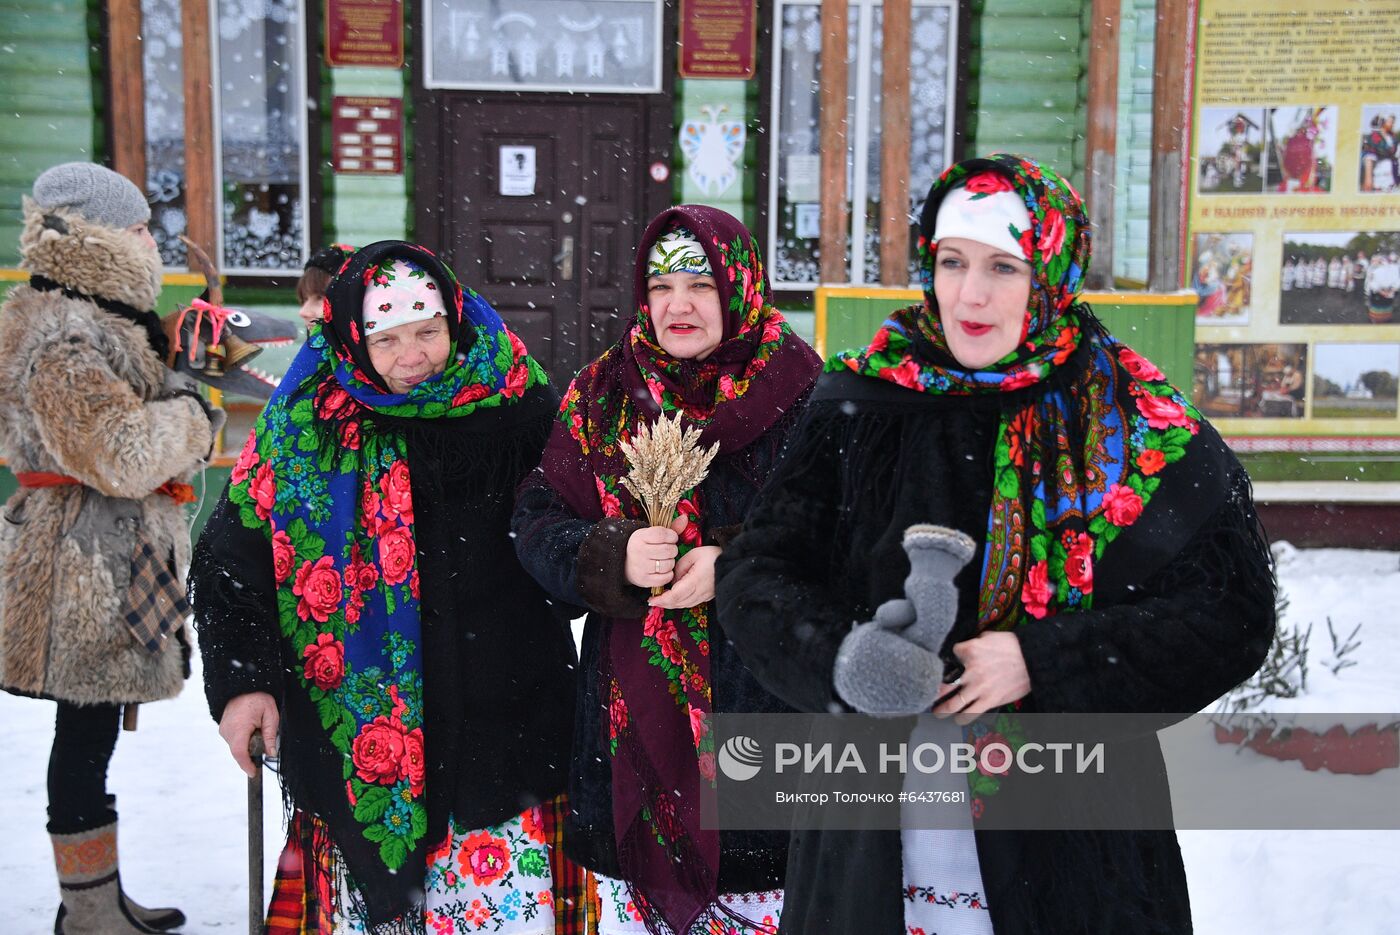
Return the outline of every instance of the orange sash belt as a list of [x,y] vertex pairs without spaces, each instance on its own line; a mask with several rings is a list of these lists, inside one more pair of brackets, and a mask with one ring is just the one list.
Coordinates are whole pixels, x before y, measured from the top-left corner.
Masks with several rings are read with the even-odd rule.
[[[43,488],[63,486],[80,486],[82,481],[72,476],[49,472],[16,472],[15,477],[22,488]],[[192,485],[171,480],[165,483],[153,491],[168,496],[178,504],[194,503],[197,499]]]

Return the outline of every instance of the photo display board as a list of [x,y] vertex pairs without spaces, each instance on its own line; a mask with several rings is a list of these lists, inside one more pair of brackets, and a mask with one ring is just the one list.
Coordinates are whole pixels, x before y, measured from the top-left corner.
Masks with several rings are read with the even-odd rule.
[[1185,244],[1188,282],[1197,295],[1196,348],[1192,393],[1197,406],[1228,435],[1400,436],[1400,307],[1400,4],[1400,0],[1292,0],[1287,4],[1262,4],[1254,0],[1200,0],[1194,71],[1192,146],[1186,179],[1189,223]]

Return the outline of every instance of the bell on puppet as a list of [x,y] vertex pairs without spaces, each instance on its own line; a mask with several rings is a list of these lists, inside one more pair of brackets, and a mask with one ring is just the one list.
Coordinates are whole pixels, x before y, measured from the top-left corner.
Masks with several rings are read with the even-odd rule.
[[289,321],[249,310],[225,307],[222,303],[222,289],[217,271],[205,252],[186,238],[180,237],[205,276],[207,287],[202,295],[164,318],[163,324],[170,341],[171,353],[166,363],[174,370],[187,373],[199,381],[224,392],[266,400],[277,386],[278,378],[249,364],[267,347],[292,344],[298,337],[296,326]]

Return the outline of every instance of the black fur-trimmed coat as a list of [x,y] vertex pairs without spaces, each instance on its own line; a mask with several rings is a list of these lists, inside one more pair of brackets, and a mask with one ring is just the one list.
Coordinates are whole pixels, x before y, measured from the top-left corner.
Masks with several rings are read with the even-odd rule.
[[[885,601],[903,596],[909,562],[901,538],[912,523],[934,523],[962,530],[980,546],[956,580],[961,602],[948,646],[976,635],[978,580],[993,484],[992,462],[1001,401],[987,397],[932,397],[845,372],[823,375],[784,460],[759,497],[742,531],[717,562],[717,607],[729,637],[763,685],[800,711],[823,712],[845,709],[833,685],[834,660],[844,637]],[[1090,712],[1187,713],[1197,711],[1255,671],[1269,648],[1274,628],[1274,584],[1270,557],[1255,516],[1248,477],[1222,444],[1213,469],[1226,479],[1216,500],[1185,510],[1162,509],[1151,521],[1181,548],[1163,560],[1104,566],[1096,578],[1094,610],[1029,622],[1016,629],[1033,687],[1022,710],[1047,713]],[[1004,935],[1190,932],[1191,918],[1182,857],[1173,832],[976,831],[977,852],[993,926]],[[792,835],[781,932],[832,935],[904,935],[901,832],[806,830]],[[1159,804],[1170,794],[1156,736],[1124,740],[1119,752],[1145,767],[1146,787],[1126,791]],[[1181,528],[1186,516],[1206,516],[1198,526]],[[1177,495],[1201,498],[1184,482]]]
[[[414,532],[421,586],[425,743],[430,827],[442,827],[447,815],[473,829],[495,824],[564,791],[573,723],[575,652],[566,619],[552,610],[545,594],[525,571],[510,546],[510,523],[514,488],[538,460],[559,402],[553,388],[541,384],[510,405],[483,409],[463,418],[418,420],[378,416],[362,430],[401,434],[406,446],[416,518]],[[228,702],[245,693],[266,692],[276,700],[281,716],[281,767],[284,792],[299,809],[343,800],[340,755],[322,729],[319,716],[298,683],[305,662],[279,632],[272,546],[263,530],[244,527],[225,490],[196,544],[189,586],[204,667],[204,687],[212,718],[220,720]]]

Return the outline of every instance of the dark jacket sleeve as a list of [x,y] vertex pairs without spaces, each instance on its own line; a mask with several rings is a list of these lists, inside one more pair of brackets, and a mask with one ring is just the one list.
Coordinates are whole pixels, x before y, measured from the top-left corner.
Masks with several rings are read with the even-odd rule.
[[1198,711],[1254,673],[1266,656],[1275,631],[1275,582],[1270,554],[1258,524],[1245,473],[1238,471],[1224,503],[1169,564],[1147,581],[1133,602],[1042,620],[1016,629],[1032,684],[1027,709],[1045,712],[1191,713]]
[[557,601],[612,617],[641,617],[647,613],[646,593],[625,580],[625,549],[631,534],[646,523],[622,519],[587,520],[578,517],[538,469],[526,477],[519,486],[512,522],[513,541],[521,563],[546,592]]
[[793,446],[803,454],[782,459],[757,497],[740,534],[726,545],[716,565],[716,614],[747,665],[764,687],[797,710],[815,712],[845,710],[834,691],[833,668],[838,648],[854,622],[834,589],[827,561],[834,532],[839,484],[836,444],[815,436],[827,432],[812,421],[803,421]]
[[219,720],[227,703],[237,696],[254,692],[268,692],[280,701],[283,678],[271,544],[261,530],[244,527],[236,508],[228,502],[227,487],[205,526],[193,553],[188,585],[202,659],[205,690],[212,717]]

